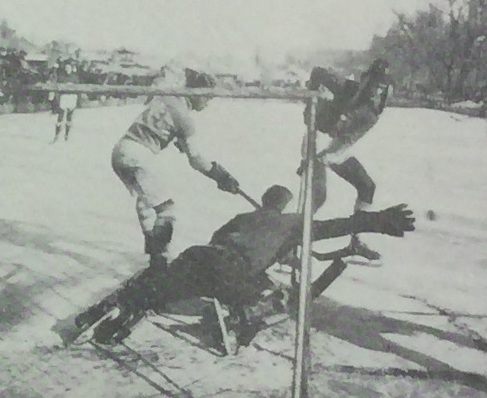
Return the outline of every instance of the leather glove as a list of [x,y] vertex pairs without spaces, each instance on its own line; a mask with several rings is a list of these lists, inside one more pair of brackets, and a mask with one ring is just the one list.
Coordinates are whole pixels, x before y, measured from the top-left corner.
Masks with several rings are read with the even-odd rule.
[[235,194],[238,193],[239,188],[239,184],[237,180],[222,166],[216,162],[212,162],[212,168],[207,172],[207,176],[212,179],[216,181],[219,189],[228,192]]
[[376,232],[397,237],[402,237],[406,231],[415,231],[414,223],[416,219],[412,217],[413,212],[407,209],[407,204],[400,204],[386,209],[379,212],[370,212],[360,211],[353,215],[354,223],[357,227],[354,227],[355,232]]

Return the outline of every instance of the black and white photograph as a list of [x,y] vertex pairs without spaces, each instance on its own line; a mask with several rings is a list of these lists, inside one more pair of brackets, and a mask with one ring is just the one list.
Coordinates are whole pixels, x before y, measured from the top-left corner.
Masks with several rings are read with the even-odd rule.
[[0,0],[0,398],[190,398],[487,398],[487,0]]

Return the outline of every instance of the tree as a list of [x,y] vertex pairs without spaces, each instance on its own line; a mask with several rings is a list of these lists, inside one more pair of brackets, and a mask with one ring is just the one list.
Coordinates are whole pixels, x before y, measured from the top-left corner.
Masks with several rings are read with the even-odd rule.
[[396,21],[384,37],[374,37],[369,52],[371,56],[384,56],[389,59],[392,71],[400,87],[410,89],[419,85],[429,92],[440,91],[449,102],[466,96],[466,84],[472,73],[477,77],[473,80],[479,81],[483,75],[481,71],[485,62],[485,46],[486,6],[487,0],[444,0],[438,5],[430,4],[427,10],[418,11],[411,18],[401,13],[396,13]]

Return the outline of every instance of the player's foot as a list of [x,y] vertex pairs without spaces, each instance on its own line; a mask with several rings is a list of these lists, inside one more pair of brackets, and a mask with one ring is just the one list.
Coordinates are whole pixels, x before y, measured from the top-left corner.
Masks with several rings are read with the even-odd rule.
[[357,237],[353,237],[351,243],[350,242],[350,247],[352,255],[360,256],[365,258],[368,260],[373,261],[377,261],[381,259],[381,254],[371,249],[364,243],[360,241]]
[[220,350],[228,355],[233,355],[237,354],[239,346],[238,336],[235,327],[235,320],[227,312],[220,314],[225,324],[224,331],[222,328],[217,311],[214,305],[209,305],[203,309],[201,323],[208,332],[212,341],[211,345],[219,350]]
[[96,306],[91,308],[90,308],[76,317],[74,321],[76,326],[80,329],[82,329],[93,324],[106,314],[106,309],[102,306]]
[[124,309],[120,313],[115,319],[107,319],[101,322],[95,329],[93,334],[93,338],[97,343],[104,344],[115,344],[120,342],[131,334],[134,325],[144,316],[139,313],[133,313]]

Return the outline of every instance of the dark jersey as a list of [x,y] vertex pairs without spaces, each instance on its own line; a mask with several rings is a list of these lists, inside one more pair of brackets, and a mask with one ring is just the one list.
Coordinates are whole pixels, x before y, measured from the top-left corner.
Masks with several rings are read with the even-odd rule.
[[275,210],[271,209],[261,209],[254,212],[242,214],[238,215],[213,234],[210,244],[214,245],[218,245],[230,248],[240,254],[247,262],[251,266],[250,273],[253,275],[258,275],[287,253],[296,243],[296,237],[299,237],[302,230],[302,217],[298,214],[282,214]]
[[[388,91],[388,84],[376,83],[369,80],[365,80],[361,83],[350,80],[341,80],[328,70],[321,68],[314,68],[310,80],[312,89],[318,89],[320,85],[327,87],[334,95],[333,101],[319,98],[316,110],[316,126],[317,130],[327,133],[333,136],[341,116],[360,108],[367,108],[377,116],[383,111],[387,97]],[[304,113],[305,121],[307,123],[309,116],[309,106],[307,106]]]

